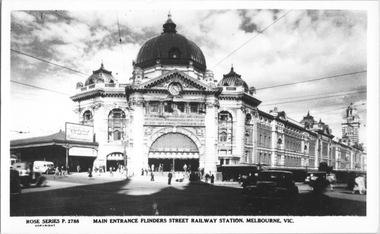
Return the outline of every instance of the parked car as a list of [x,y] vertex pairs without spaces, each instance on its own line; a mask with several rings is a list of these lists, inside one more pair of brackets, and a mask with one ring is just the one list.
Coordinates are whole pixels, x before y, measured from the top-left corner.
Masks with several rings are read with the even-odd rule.
[[49,161],[34,161],[33,164],[33,168],[35,172],[38,172],[46,174],[52,173],[53,175],[55,171],[54,168],[54,163]]
[[19,172],[16,170],[12,168],[10,168],[10,197],[11,201],[18,201],[21,194],[21,189],[19,176]]
[[305,183],[309,183],[310,187],[312,188],[314,192],[320,192],[322,191],[328,186],[329,182],[327,179],[327,173],[324,171],[311,171],[307,173],[307,176],[305,180]]
[[32,163],[24,162],[21,162],[13,164],[13,168],[19,172],[19,176],[20,182],[24,187],[28,187],[30,184],[34,184],[38,187],[46,185],[47,182],[46,177],[42,176],[41,173],[33,171],[33,165]]
[[255,183],[247,185],[243,189],[243,194],[247,196],[255,198],[274,199],[291,199],[296,197],[299,192],[298,188],[295,184],[293,177],[293,173],[288,171],[265,170],[260,172],[259,172]]

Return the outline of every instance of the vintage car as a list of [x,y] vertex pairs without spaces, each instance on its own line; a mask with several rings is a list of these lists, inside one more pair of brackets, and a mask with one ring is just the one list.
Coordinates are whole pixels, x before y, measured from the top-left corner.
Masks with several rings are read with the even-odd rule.
[[54,167],[54,163],[49,161],[34,161],[33,164],[33,170],[36,172],[38,172],[46,174],[50,174],[50,173],[54,174],[55,170]]
[[288,171],[270,170],[266,170],[259,172],[257,177],[256,182],[248,185],[243,188],[243,194],[248,197],[268,199],[291,199],[295,198],[298,194],[298,188],[295,184],[293,177],[293,173]]
[[37,187],[44,186],[45,186],[47,182],[46,177],[42,176],[41,173],[33,171],[33,164],[26,162],[17,162],[19,163],[15,163],[12,165],[13,169],[17,170],[19,173],[20,182],[23,187],[27,187],[31,184],[35,184]]
[[[330,183],[328,179],[330,175],[326,172],[324,171],[309,171],[307,174],[305,181],[306,184],[307,182],[314,192],[319,192],[324,191],[324,190],[328,185]],[[337,180],[336,179],[334,174],[331,174],[331,183],[333,183]]]
[[21,194],[21,188],[20,184],[19,173],[18,171],[13,169],[14,168],[10,168],[10,200],[13,201],[18,201]]

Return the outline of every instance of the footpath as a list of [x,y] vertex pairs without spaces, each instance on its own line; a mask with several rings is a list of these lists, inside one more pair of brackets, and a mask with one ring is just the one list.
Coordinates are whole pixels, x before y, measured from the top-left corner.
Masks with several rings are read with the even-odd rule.
[[[93,173],[93,179],[89,180],[87,172],[72,172],[66,177],[57,177],[54,179],[52,175],[46,176],[48,180],[48,185],[57,184],[57,183],[63,186],[67,184],[66,186],[72,185],[78,183],[78,185],[89,184],[103,183],[109,181],[115,181],[127,179],[126,175],[122,173],[118,172],[113,172],[112,174],[108,172],[104,173]],[[218,186],[224,186],[238,188],[242,188],[241,183],[232,181],[214,181],[213,185]],[[167,183],[168,179],[168,172],[154,172],[154,181],[162,183]],[[150,181],[151,177],[150,174],[146,175],[139,175],[127,176],[132,181],[141,182]],[[172,179],[172,184],[176,184],[184,186],[190,183],[189,178],[185,175],[182,182],[177,181],[175,174]],[[300,192],[303,191],[311,191],[312,189],[309,185],[302,182],[295,182]],[[342,190],[346,189],[346,184],[337,183],[333,185],[333,189],[334,188]],[[194,184],[205,185],[211,185],[211,181],[209,179],[206,183],[205,179],[200,181],[194,182]]]

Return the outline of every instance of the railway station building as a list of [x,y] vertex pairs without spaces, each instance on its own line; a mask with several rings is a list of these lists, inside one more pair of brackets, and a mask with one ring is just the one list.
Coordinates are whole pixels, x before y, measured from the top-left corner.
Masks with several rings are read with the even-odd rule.
[[169,15],[161,34],[146,41],[141,47],[133,64],[133,72],[127,84],[120,83],[102,63],[85,82],[77,84],[76,94],[72,96],[75,112],[78,116],[78,124],[93,126],[95,140],[97,147],[96,155],[93,159],[93,166],[109,168],[127,164],[129,174],[140,174],[141,169],[163,166],[164,171],[174,170],[181,171],[186,163],[187,169],[196,170],[201,169],[206,173],[219,174],[226,174],[226,179],[235,179],[236,174],[247,168],[262,168],[283,169],[295,171],[317,169],[323,161],[335,170],[345,170],[362,171],[365,167],[364,153],[359,143],[359,136],[360,121],[352,106],[348,107],[346,119],[342,126],[344,134],[341,140],[335,140],[331,130],[327,124],[316,120],[305,109],[306,116],[298,123],[287,116],[285,111],[275,108],[268,113],[260,110],[261,101],[256,98],[256,91],[254,87],[249,87],[241,74],[232,67],[223,77],[215,77],[212,71],[207,69],[206,59],[201,49],[193,42],[177,32],[175,24]]

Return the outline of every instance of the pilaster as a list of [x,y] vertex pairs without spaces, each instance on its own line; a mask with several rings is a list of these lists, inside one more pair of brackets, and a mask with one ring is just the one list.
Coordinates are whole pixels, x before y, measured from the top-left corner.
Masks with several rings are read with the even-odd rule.
[[205,149],[204,160],[200,160],[200,167],[204,167],[205,173],[209,173],[210,172],[215,175],[216,171],[217,159],[218,161],[217,154],[217,132],[218,132],[217,128],[218,124],[217,125],[216,99],[214,96],[208,96],[206,100],[206,104],[205,127],[205,137],[206,135],[205,144]]
[[143,99],[141,93],[135,93],[133,98],[131,98],[131,107],[132,107],[130,124],[131,130],[131,134],[129,137],[129,148],[130,153],[128,153],[128,167],[131,172],[135,174],[140,172],[143,165],[148,166],[148,154],[144,155],[143,149],[144,149],[143,145],[144,133],[143,128],[144,120],[144,116]]

